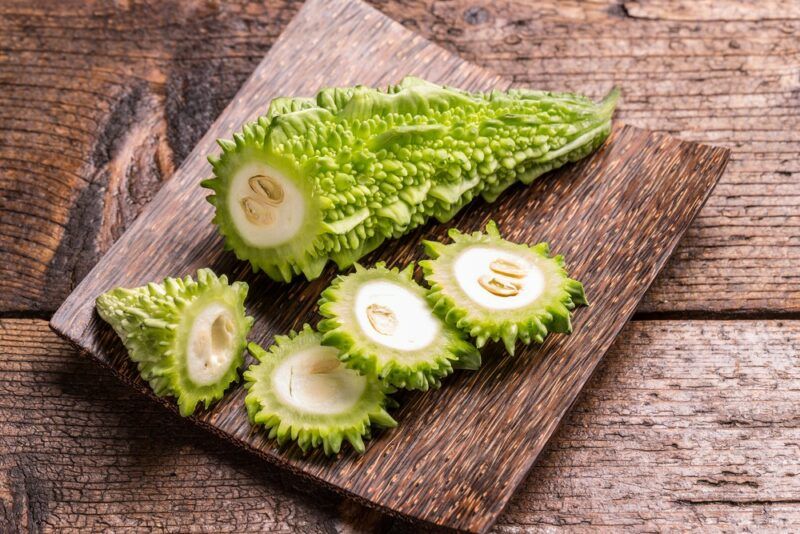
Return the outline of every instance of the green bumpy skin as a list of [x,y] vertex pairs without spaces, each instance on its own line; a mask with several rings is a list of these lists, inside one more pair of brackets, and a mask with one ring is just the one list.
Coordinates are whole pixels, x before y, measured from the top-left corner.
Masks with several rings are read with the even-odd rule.
[[[323,343],[341,350],[339,357],[347,367],[369,375],[376,375],[390,385],[399,388],[424,391],[440,387],[442,378],[452,373],[454,368],[476,370],[481,364],[480,354],[461,332],[449,326],[434,315],[426,300],[427,291],[413,280],[413,263],[401,271],[396,268],[390,270],[381,262],[371,269],[365,269],[356,263],[356,273],[337,277],[322,294],[319,303],[320,314],[325,318],[317,325],[323,336]],[[389,320],[398,322],[389,324],[371,323],[369,314],[374,311],[384,315],[373,316],[373,320]]]
[[131,359],[135,362],[142,377],[158,396],[175,396],[182,416],[191,416],[200,402],[207,408],[222,397],[228,386],[238,378],[238,369],[243,363],[247,335],[253,323],[253,318],[246,316],[244,303],[249,286],[243,282],[228,283],[226,276],[217,277],[210,269],[199,269],[196,281],[190,275],[183,278],[165,278],[161,284],[152,283],[133,289],[117,288],[97,297],[96,306],[100,317],[112,326],[123,342]]
[[[570,312],[578,305],[588,305],[582,283],[568,277],[562,256],[550,256],[548,243],[540,243],[534,246],[513,243],[502,239],[496,224],[491,220],[486,226],[485,233],[462,234],[456,228],[448,231],[453,243],[447,245],[432,241],[424,241],[426,252],[431,259],[420,261],[426,280],[431,287],[427,298],[437,314],[447,322],[472,336],[480,349],[489,340],[495,341],[502,340],[508,353],[514,355],[516,341],[542,343],[549,332],[570,333],[572,329]],[[480,283],[481,276],[486,280],[496,280],[507,287],[516,284],[517,295],[505,296],[493,294]],[[533,299],[520,301],[518,306],[499,309],[490,306],[505,305],[505,299],[511,298]],[[508,271],[508,263],[493,268],[497,259],[510,260],[519,270]],[[531,292],[527,298],[523,291],[529,286],[539,288],[539,293]],[[463,273],[460,279],[456,274],[456,267]],[[475,297],[485,300],[480,303]]]
[[[433,217],[444,223],[477,195],[491,202],[516,180],[527,184],[543,173],[584,157],[599,147],[609,134],[619,90],[614,89],[598,104],[580,95],[516,89],[505,92],[471,93],[409,77],[384,91],[363,86],[323,89],[313,98],[280,98],[273,100],[267,113],[228,140],[219,140],[221,155],[209,157],[215,176],[201,184],[214,192],[207,199],[217,208],[214,219],[230,250],[276,280],[289,281],[301,272],[309,279],[316,278],[331,259],[343,270],[388,239],[399,237]],[[264,179],[262,186],[247,180]]]
[[[300,333],[291,332],[289,336],[276,336],[275,343],[267,352],[255,343],[250,343],[249,350],[260,363],[250,366],[244,374],[247,392],[245,403],[251,423],[264,425],[269,431],[269,438],[275,438],[281,446],[293,439],[304,452],[321,445],[327,455],[338,454],[344,439],[358,452],[362,454],[365,450],[363,439],[371,437],[371,425],[387,428],[395,427],[397,423],[384,408],[392,402],[387,393],[393,392],[374,376],[364,376],[343,367],[336,357],[336,349],[321,346],[322,336],[306,324]],[[330,361],[323,359],[316,363],[317,369],[303,369],[302,357],[315,351],[333,351],[332,355],[325,355]],[[352,395],[350,405],[335,410],[336,395],[346,395],[348,387],[353,387],[353,380],[364,389]],[[306,393],[317,388],[316,411],[301,405],[304,384]],[[308,381],[324,379],[325,373],[334,373],[334,379],[326,383]],[[298,359],[297,366],[281,372],[282,366],[293,362],[292,358]],[[299,400],[286,399],[287,394],[292,396],[292,381],[297,381],[293,389]]]

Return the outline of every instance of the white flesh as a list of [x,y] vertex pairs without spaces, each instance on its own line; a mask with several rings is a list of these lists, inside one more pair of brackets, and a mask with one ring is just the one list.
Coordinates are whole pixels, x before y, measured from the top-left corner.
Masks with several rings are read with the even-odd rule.
[[[257,247],[274,247],[289,241],[298,233],[304,220],[306,207],[304,199],[300,191],[291,180],[275,169],[263,163],[252,163],[241,168],[233,178],[227,201],[229,211],[232,215],[233,221],[240,234],[249,245]],[[282,186],[284,194],[283,202],[276,206],[268,206],[275,218],[273,222],[267,225],[254,224],[246,217],[241,205],[241,200],[246,197],[255,197],[254,193],[249,184],[250,177],[261,175],[273,178]]]
[[230,311],[225,306],[218,303],[212,303],[199,313],[193,323],[189,334],[187,352],[187,367],[189,378],[196,384],[202,386],[213,384],[219,381],[228,369],[235,355],[235,341],[236,335],[234,318]]
[[283,361],[275,370],[272,377],[273,387],[281,401],[305,413],[324,415],[331,415],[347,412],[358,402],[366,386],[366,378],[358,373],[343,366],[337,358],[338,350],[331,347],[317,346],[295,353]]
[[[476,303],[483,308],[494,310],[505,310],[519,308],[529,304],[539,297],[544,288],[544,277],[539,268],[529,262],[524,257],[503,250],[486,247],[476,246],[467,248],[459,255],[454,264],[454,275],[463,291]],[[521,289],[518,294],[511,296],[498,296],[488,291],[479,283],[479,279],[485,275],[492,276],[504,282],[512,282],[519,285]],[[512,278],[493,272],[490,268],[490,264],[498,259],[503,259],[511,261],[523,267],[527,275],[523,278]]]
[[[361,329],[371,340],[390,348],[403,351],[415,351],[430,345],[436,338],[441,328],[440,323],[433,315],[425,300],[402,286],[381,280],[374,280],[361,286],[356,297],[356,316]],[[397,320],[396,327],[391,334],[384,334],[375,329],[369,320],[368,309],[371,305],[379,305],[391,311]]]

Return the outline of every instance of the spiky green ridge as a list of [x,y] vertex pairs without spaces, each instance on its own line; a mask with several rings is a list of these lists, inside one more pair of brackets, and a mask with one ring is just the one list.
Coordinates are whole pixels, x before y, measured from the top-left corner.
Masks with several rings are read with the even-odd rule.
[[[230,250],[274,279],[288,281],[301,272],[309,279],[316,278],[330,259],[344,269],[389,238],[401,236],[433,216],[444,223],[478,194],[490,202],[517,180],[527,184],[545,172],[581,158],[595,150],[608,136],[619,90],[613,89],[600,104],[576,94],[520,90],[473,93],[440,86],[413,77],[383,91],[362,86],[324,89],[313,98],[275,98],[266,115],[247,125],[230,140],[219,140],[223,152],[217,157],[209,157],[215,176],[202,184],[214,192],[207,199],[217,208],[214,219]],[[290,240],[272,247],[251,246],[233,223],[228,203],[229,187],[237,170],[256,162],[269,165],[285,175],[300,189],[308,212],[301,230]]]
[[[228,386],[238,378],[238,369],[243,362],[246,338],[254,320],[246,315],[244,305],[248,287],[245,282],[235,282],[229,285],[225,275],[218,277],[209,269],[199,269],[196,281],[190,275],[183,278],[165,278],[161,284],[152,283],[132,289],[116,288],[97,297],[96,306],[100,317],[112,326],[122,340],[131,359],[135,362],[141,375],[158,396],[175,396],[182,416],[191,415],[199,403],[203,403],[206,408],[221,398]],[[215,384],[199,385],[193,382],[187,370],[188,338],[193,322],[202,311],[211,304],[223,305],[229,312],[234,321],[234,355],[229,366]]]
[[292,331],[289,336],[276,336],[274,344],[266,351],[254,342],[247,347],[259,363],[251,366],[244,372],[246,393],[245,404],[251,422],[265,426],[269,431],[269,438],[276,438],[280,446],[293,439],[304,452],[313,447],[323,446],[326,455],[339,453],[343,439],[347,440],[357,452],[363,453],[365,449],[363,438],[369,438],[371,434],[370,425],[388,428],[395,427],[397,423],[384,408],[392,401],[385,395],[393,391],[374,377],[366,377],[366,386],[356,405],[343,413],[322,415],[301,410],[281,400],[272,383],[274,371],[283,360],[301,351],[321,346],[322,336],[306,324],[299,333]]
[[[463,234],[454,228],[448,231],[453,243],[447,245],[432,241],[424,241],[425,250],[431,259],[420,261],[426,280],[431,288],[427,296],[436,313],[450,324],[460,329],[476,339],[476,344],[480,349],[489,340],[495,341],[502,340],[508,352],[513,355],[517,339],[528,345],[532,341],[542,343],[549,332],[570,333],[572,329],[570,312],[578,305],[587,305],[583,284],[568,277],[562,256],[550,256],[548,243],[540,243],[534,246],[513,243],[502,239],[496,224],[491,220],[486,226],[484,233]],[[542,294],[525,306],[506,310],[489,309],[478,304],[464,292],[453,273],[455,261],[463,251],[477,245],[506,250],[524,257],[539,268],[544,275],[544,288]]]
[[[440,388],[442,378],[452,373],[454,368],[477,370],[481,363],[480,354],[461,332],[442,322],[440,332],[431,343],[420,349],[406,351],[380,344],[368,337],[359,324],[356,314],[356,298],[362,285],[374,281],[384,281],[404,288],[426,301],[427,291],[413,280],[413,262],[403,270],[386,268],[384,263],[380,262],[373,269],[365,269],[356,263],[356,272],[345,276],[338,276],[322,294],[319,303],[320,314],[325,318],[317,325],[323,336],[323,343],[340,349],[340,359],[348,367],[368,375],[376,374],[387,383],[398,388],[426,391],[430,388]],[[431,311],[432,320],[439,320]]]

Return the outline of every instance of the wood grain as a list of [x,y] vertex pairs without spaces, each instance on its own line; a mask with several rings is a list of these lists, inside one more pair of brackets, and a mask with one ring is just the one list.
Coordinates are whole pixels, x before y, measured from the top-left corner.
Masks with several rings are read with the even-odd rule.
[[[304,457],[294,448],[280,449],[246,421],[240,387],[217,406],[194,421],[275,463],[380,508],[428,523],[472,531],[484,531],[493,523],[676,244],[723,171],[728,155],[727,150],[693,144],[623,126],[597,154],[527,188],[515,187],[494,205],[476,203],[457,217],[453,223],[464,231],[477,229],[493,216],[514,240],[529,242],[548,240],[556,251],[566,255],[576,276],[585,281],[593,306],[577,314],[575,335],[551,338],[541,350],[529,349],[518,359],[502,358],[490,350],[481,373],[459,375],[436,393],[406,396],[397,416],[401,430],[380,434],[362,457],[346,454],[334,462],[315,454]],[[209,223],[211,211],[196,183],[208,172],[205,156],[212,151],[214,137],[227,136],[261,109],[278,91],[305,95],[324,85],[362,83],[382,86],[409,72],[426,78],[472,89],[503,86],[497,77],[472,66],[413,35],[365,5],[345,0],[313,1],[305,5],[234,100],[135,223],[70,296],[51,321],[53,327],[139,389],[146,392],[115,337],[93,314],[93,301],[99,293],[117,285],[130,286],[209,265],[251,283],[250,311],[258,319],[252,338],[267,345],[273,336],[314,320],[313,306],[333,272],[312,283],[276,284],[255,276],[221,249],[220,240]],[[447,227],[429,225],[371,255],[402,265],[417,256],[421,236],[442,239]]]
[[555,90],[568,87],[595,94],[612,83],[624,88],[618,117],[624,122],[691,140],[722,145],[732,149],[732,160],[721,182],[639,307],[640,312],[707,317],[709,312],[722,314],[793,313],[800,311],[800,168],[795,157],[800,151],[800,30],[797,1],[731,2],[676,0],[530,2],[515,0],[471,4],[457,0],[413,1],[394,11],[392,3],[380,6],[393,16],[400,16],[405,25],[475,63],[499,73],[520,86],[535,86]]
[[50,314],[132,222],[232,98],[300,6],[289,2],[260,4],[255,12],[241,4],[198,2],[94,2],[70,1],[53,3],[5,2],[0,3],[0,242],[1,313]]
[[[797,531],[800,527],[800,507],[797,502],[798,446],[800,434],[795,407],[800,401],[800,321],[633,321],[623,331],[492,531],[498,533],[576,532],[617,531]],[[168,531],[354,533],[412,533],[418,529],[302,484],[170,414],[118,382],[48,330],[45,320],[0,320],[0,484],[0,532]]]
[[[711,313],[800,313],[800,172],[794,156],[800,152],[800,22],[794,1],[699,2],[690,0],[486,2],[467,0],[375,0],[372,4],[413,31],[519,85],[559,90],[566,88],[598,96],[614,83],[625,90],[618,117],[626,123],[692,140],[724,145],[733,150],[732,161],[723,179],[638,309],[660,315],[686,311],[702,318]],[[302,3],[294,0],[207,2],[202,0],[57,2],[49,0],[0,3],[0,235],[1,313],[48,316],[132,221],[221,112]]]

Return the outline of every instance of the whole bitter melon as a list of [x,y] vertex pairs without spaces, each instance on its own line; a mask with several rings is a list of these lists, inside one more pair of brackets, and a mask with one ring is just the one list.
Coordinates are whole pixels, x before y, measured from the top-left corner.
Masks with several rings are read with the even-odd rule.
[[267,352],[255,343],[249,344],[249,350],[259,362],[244,372],[246,393],[245,404],[251,422],[265,426],[269,431],[269,438],[276,438],[280,445],[294,439],[302,450],[322,446],[327,455],[339,453],[343,439],[348,441],[357,452],[363,453],[365,449],[363,438],[371,436],[371,426],[394,427],[397,423],[384,409],[391,400],[385,395],[392,391],[373,375],[363,375],[344,366],[337,357],[338,349],[321,345],[321,335],[305,325],[302,331],[285,336],[276,336],[276,342]]
[[356,263],[356,273],[337,277],[323,293],[319,302],[320,314],[326,318],[317,325],[323,336],[323,343],[340,349],[339,358],[348,367],[369,375],[377,374],[379,378],[398,388],[424,390],[440,387],[440,379],[450,374],[456,368],[476,370],[480,365],[480,354],[459,330],[446,324],[434,314],[426,299],[427,291],[413,280],[413,262],[403,270],[386,268],[381,261],[373,269],[365,269]]
[[502,239],[495,223],[491,220],[486,226],[485,233],[463,234],[454,228],[448,231],[453,243],[447,245],[433,241],[424,241],[426,252],[432,259],[420,261],[425,278],[431,288],[428,298],[436,313],[450,324],[464,331],[476,339],[476,344],[480,349],[489,340],[502,340],[508,352],[513,355],[517,341],[542,343],[549,332],[568,333],[572,331],[571,312],[576,306],[587,304],[582,283],[568,277],[562,256],[550,257],[548,243],[540,243],[534,246],[514,243]]
[[219,140],[221,155],[209,157],[215,175],[201,184],[214,192],[207,199],[217,208],[214,220],[230,249],[275,280],[289,281],[302,272],[309,280],[317,277],[330,259],[344,269],[389,238],[401,236],[433,216],[444,223],[478,194],[490,202],[517,180],[527,184],[545,172],[581,158],[595,150],[609,134],[618,91],[614,90],[599,104],[579,95],[515,89],[506,92],[470,93],[409,77],[383,91],[362,86],[324,89],[313,98],[281,98],[273,100],[267,113],[228,140]]
[[190,276],[183,278],[167,278],[160,284],[153,283],[132,289],[116,288],[98,297],[96,303],[99,315],[112,326],[122,340],[143,379],[147,381],[158,396],[176,396],[181,415],[188,416],[194,412],[197,404],[202,403],[207,407],[222,397],[228,386],[238,378],[238,369],[243,363],[247,335],[254,320],[245,314],[244,302],[249,287],[243,282],[235,282],[229,285],[226,276],[217,277],[210,269],[199,269],[196,281]]

